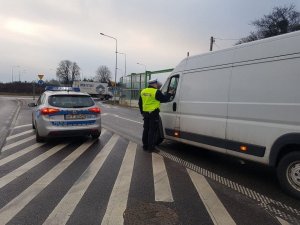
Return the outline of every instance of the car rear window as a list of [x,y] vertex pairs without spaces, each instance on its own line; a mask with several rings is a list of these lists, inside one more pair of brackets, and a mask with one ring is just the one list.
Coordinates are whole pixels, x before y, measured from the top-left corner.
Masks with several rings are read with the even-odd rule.
[[48,97],[48,103],[52,106],[64,108],[80,108],[89,107],[94,105],[94,103],[91,97],[90,96],[78,95],[53,95]]

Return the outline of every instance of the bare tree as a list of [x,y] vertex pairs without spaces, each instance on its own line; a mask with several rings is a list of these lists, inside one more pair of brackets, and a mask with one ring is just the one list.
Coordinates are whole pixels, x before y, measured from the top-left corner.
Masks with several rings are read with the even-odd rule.
[[96,71],[96,77],[95,75],[94,79],[96,82],[105,83],[109,83],[111,79],[111,72],[107,66],[100,66]]
[[76,64],[78,63],[74,62],[73,63],[71,67],[71,75],[72,81],[76,80],[80,80],[80,67]]
[[265,38],[274,36],[299,30],[300,30],[300,12],[295,10],[295,5],[291,4],[293,5],[282,7],[277,7],[273,8],[273,10],[270,14],[266,15],[265,14],[263,18],[253,21],[251,24],[256,27],[257,31],[254,32],[252,31],[249,36],[240,39],[237,44],[239,44]]
[[76,62],[72,62],[68,60],[62,60],[59,64],[59,65],[56,71],[56,75],[59,80],[61,83],[69,85],[70,84],[75,80],[79,79],[80,77],[80,68],[77,64]]

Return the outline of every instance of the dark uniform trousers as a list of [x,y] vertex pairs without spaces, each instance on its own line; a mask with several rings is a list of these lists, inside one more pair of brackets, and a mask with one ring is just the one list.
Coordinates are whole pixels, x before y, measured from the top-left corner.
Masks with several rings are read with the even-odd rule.
[[143,112],[144,122],[143,128],[144,127],[142,140],[143,144],[143,147],[146,151],[146,149],[150,150],[154,150],[154,147],[156,143],[155,136],[156,138],[156,132],[158,132],[159,122],[159,111],[158,109],[152,112]]

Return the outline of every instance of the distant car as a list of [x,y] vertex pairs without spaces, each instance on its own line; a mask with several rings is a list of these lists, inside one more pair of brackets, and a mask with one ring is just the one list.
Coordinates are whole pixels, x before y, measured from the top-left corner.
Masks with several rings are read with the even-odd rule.
[[29,103],[28,107],[34,107],[32,113],[32,128],[36,130],[36,142],[43,142],[48,137],[82,136],[86,135],[90,135],[94,138],[98,138],[101,133],[101,110],[94,102],[90,95],[79,92],[79,88],[63,87],[46,87],[46,91],[40,96],[36,103]]

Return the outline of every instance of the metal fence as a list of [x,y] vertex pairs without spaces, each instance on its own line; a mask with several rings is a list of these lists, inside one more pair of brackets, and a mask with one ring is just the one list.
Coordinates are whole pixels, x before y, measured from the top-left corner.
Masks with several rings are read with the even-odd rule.
[[151,79],[151,75],[153,74],[157,74],[170,72],[174,69],[164,69],[166,70],[152,71],[145,71],[145,73],[133,73],[124,77],[121,78],[121,82],[120,98],[119,100],[120,104],[127,105],[131,107],[137,107],[138,105],[138,101],[140,94],[141,90],[147,87],[147,82]]

